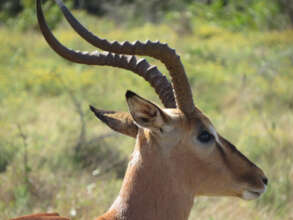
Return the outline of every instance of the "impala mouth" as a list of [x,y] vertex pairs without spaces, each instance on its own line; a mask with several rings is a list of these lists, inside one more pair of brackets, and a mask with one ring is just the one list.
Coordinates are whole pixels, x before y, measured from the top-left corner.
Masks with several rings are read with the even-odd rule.
[[257,189],[251,190],[245,190],[242,194],[242,198],[246,200],[253,200],[258,198],[266,191],[266,187],[262,188],[264,189],[260,189],[256,190]]

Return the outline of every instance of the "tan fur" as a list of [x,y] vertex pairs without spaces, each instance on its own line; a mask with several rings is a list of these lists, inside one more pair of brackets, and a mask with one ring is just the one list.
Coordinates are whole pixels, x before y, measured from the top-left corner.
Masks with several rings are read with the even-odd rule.
[[194,196],[236,196],[242,198],[245,190],[260,191],[264,190],[265,186],[263,180],[265,177],[262,171],[235,149],[230,146],[226,140],[219,136],[219,143],[215,143],[210,146],[201,146],[194,143],[194,139],[200,129],[211,129],[213,127],[208,118],[198,111],[194,113],[192,118],[188,119],[179,110],[173,109],[163,111],[169,119],[168,126],[173,127],[169,134],[159,133],[155,130],[140,128],[134,152],[139,152],[140,158],[135,164],[131,163],[127,170],[125,178],[118,199],[106,214],[99,218],[107,220],[118,219],[120,220],[125,219],[130,220],[134,219],[171,220],[186,220],[188,216],[193,203]]

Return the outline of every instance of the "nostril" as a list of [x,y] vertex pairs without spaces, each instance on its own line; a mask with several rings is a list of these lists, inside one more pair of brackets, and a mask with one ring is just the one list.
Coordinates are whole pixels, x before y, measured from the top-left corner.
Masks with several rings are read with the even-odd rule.
[[263,180],[263,182],[266,186],[268,183],[268,179],[264,177]]

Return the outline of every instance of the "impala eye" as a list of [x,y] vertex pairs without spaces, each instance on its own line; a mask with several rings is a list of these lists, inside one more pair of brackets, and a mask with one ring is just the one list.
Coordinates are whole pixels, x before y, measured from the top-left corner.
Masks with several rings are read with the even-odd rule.
[[214,139],[214,136],[207,131],[205,130],[206,131],[202,131],[197,138],[200,142],[205,143],[207,143]]

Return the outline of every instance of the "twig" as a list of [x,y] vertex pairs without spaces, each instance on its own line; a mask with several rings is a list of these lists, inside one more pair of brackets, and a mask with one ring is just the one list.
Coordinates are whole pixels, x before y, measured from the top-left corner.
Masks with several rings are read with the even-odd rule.
[[73,103],[77,113],[78,113],[80,120],[80,124],[81,126],[79,138],[77,143],[74,148],[76,153],[80,152],[80,150],[86,141],[86,124],[84,112],[83,112],[81,104],[77,98],[76,97],[73,91],[69,88],[66,85],[63,81],[59,76],[60,75],[56,74],[57,79],[59,80],[62,85],[64,89],[69,95],[70,99],[71,97],[72,103]]
[[108,173],[113,169],[124,164],[126,161],[126,159],[124,158],[118,161],[119,162],[114,163],[110,166],[106,168],[102,171],[95,175],[93,176],[97,177],[100,177]]
[[[87,140],[86,135],[86,126],[85,115],[82,109],[81,103],[79,101],[76,97],[74,93],[71,89],[67,87],[63,80],[60,78],[58,74],[56,74],[57,79],[59,80],[62,85],[64,89],[69,95],[75,107],[77,113],[79,114],[81,127],[80,132],[79,138],[74,148],[75,152],[75,154],[79,154],[82,147],[91,144],[98,142],[106,138],[114,136],[117,136],[117,133],[112,132],[101,135],[97,137],[94,137],[89,140]],[[124,158],[108,167],[96,176],[101,176],[109,172],[116,167],[117,167],[125,163],[126,159]]]
[[29,173],[28,156],[28,150],[27,137],[24,133],[20,124],[17,124],[17,127],[19,131],[19,135],[21,138],[23,142],[24,150],[23,158],[24,166],[24,172],[25,184],[28,185],[29,183]]

